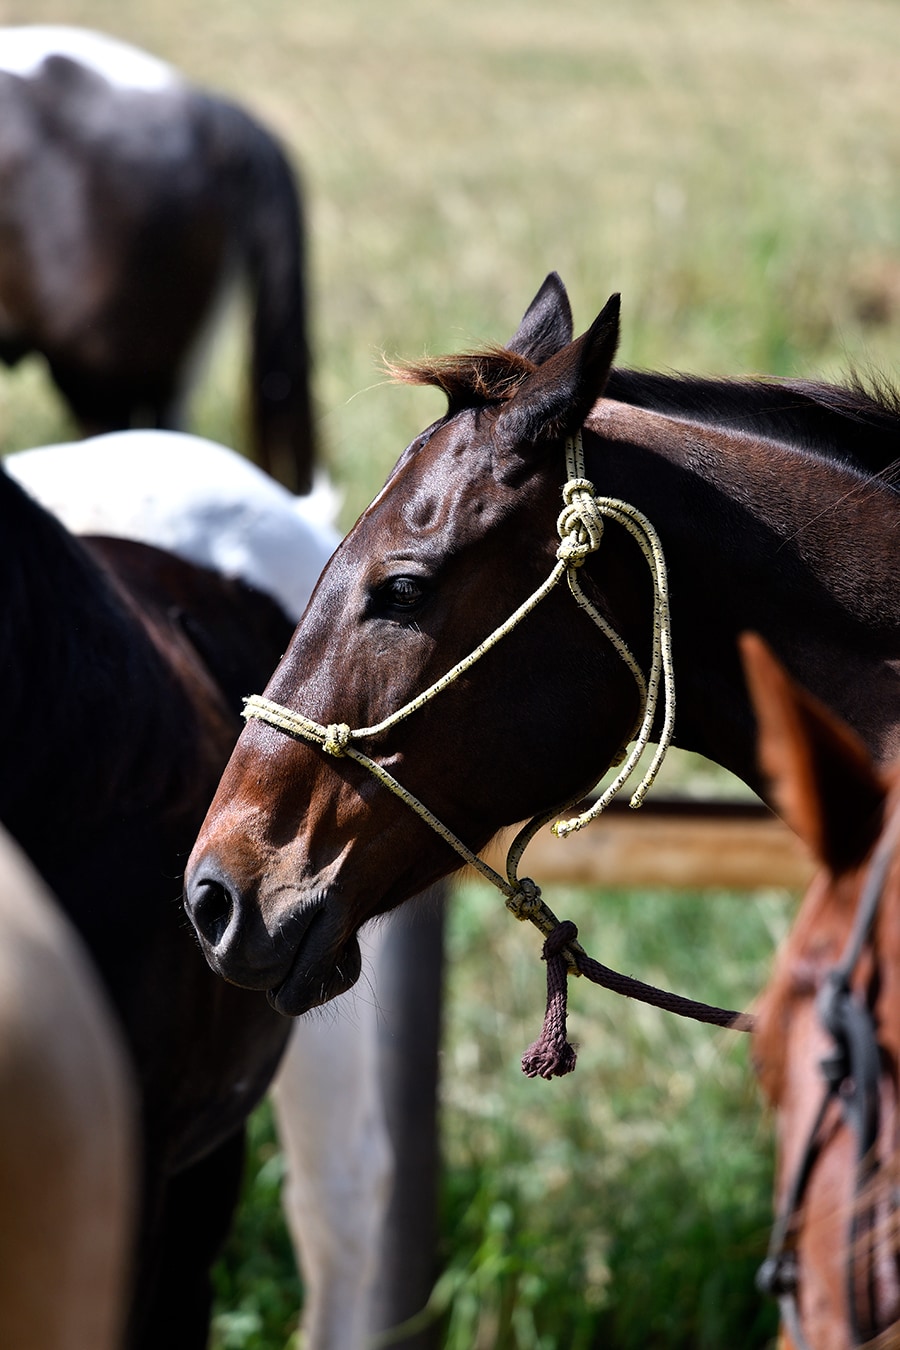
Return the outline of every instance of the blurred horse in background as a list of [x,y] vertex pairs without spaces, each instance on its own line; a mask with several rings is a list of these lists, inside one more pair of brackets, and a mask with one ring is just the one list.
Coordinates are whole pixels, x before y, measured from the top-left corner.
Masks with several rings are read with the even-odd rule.
[[[191,435],[145,430],[118,433],[20,452],[5,459],[7,471],[75,534],[115,537],[154,545],[218,574],[245,582],[276,601],[290,624],[297,623],[322,568],[340,540],[335,525],[338,497],[322,475],[309,495],[297,498],[235,452]],[[392,1156],[378,1067],[377,1022],[377,953],[382,934],[367,939],[367,980],[361,997],[344,1000],[330,1015],[297,1020],[273,1087],[273,1104],[287,1163],[284,1202],[304,1284],[303,1331],[306,1350],[362,1350],[371,1327],[371,1295],[392,1170]]]
[[294,171],[277,140],[238,106],[188,84],[171,66],[112,38],[75,27],[0,27],[0,358],[10,366],[30,352],[41,353],[83,435],[140,426],[179,427],[200,345],[232,284],[244,278],[252,296],[251,393],[255,455],[262,466],[297,493],[310,489],[314,458],[314,431],[310,399],[302,213]]
[[773,974],[759,1004],[753,1055],[762,1086],[775,1111],[777,1126],[776,1224],[759,1283],[780,1302],[786,1345],[801,1350],[839,1350],[900,1345],[900,1215],[898,1211],[900,1096],[900,769],[881,770],[848,725],[791,680],[762,639],[748,633],[742,641],[745,668],[758,719],[760,764],[769,797],[821,866],[790,933],[778,953]]
[[0,1345],[26,1350],[119,1350],[124,1322],[135,1209],[138,1164],[134,1091],[130,1067],[117,1025],[81,941],[30,864],[6,832],[0,829],[0,1252]]

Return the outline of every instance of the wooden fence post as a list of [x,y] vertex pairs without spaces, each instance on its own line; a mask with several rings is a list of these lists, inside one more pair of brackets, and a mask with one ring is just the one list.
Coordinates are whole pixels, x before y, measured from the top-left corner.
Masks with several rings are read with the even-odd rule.
[[[393,914],[378,955],[379,1051],[388,1127],[395,1153],[395,1179],[384,1228],[382,1247],[373,1292],[372,1331],[384,1333],[422,1312],[437,1276],[438,1204],[440,1157],[438,1118],[439,1053],[442,1016],[445,909],[450,892],[446,882],[430,888],[415,902]],[[439,1328],[426,1326],[384,1342],[405,1350],[436,1350]]]

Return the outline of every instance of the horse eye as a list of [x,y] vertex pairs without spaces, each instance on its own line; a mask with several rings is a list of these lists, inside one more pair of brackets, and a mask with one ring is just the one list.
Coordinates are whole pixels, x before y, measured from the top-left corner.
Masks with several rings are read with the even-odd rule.
[[396,610],[409,611],[418,606],[425,597],[425,589],[416,578],[404,575],[389,578],[380,588],[380,595],[384,604]]

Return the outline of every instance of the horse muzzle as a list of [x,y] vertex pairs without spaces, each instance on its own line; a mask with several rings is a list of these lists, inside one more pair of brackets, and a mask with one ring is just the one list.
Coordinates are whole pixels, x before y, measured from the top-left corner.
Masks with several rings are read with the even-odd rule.
[[188,864],[184,904],[210,968],[228,982],[244,988],[266,992],[272,1007],[286,1016],[296,1016],[350,988],[360,976],[360,954],[356,938],[348,935],[325,891],[317,890],[305,895],[295,886],[279,886],[266,895],[260,886],[250,895],[224,871],[214,856],[203,851]]

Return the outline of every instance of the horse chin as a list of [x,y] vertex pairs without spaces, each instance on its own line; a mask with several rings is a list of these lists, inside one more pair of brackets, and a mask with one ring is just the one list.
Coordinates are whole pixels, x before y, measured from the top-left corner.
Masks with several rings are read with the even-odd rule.
[[267,998],[273,1009],[285,1016],[295,1017],[327,1002],[352,988],[359,978],[361,971],[361,952],[357,937],[353,935],[336,949],[317,941],[314,931],[302,945],[287,976],[280,985],[268,991]]

